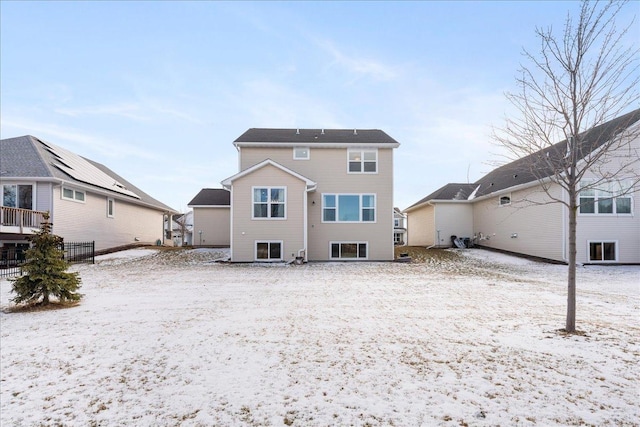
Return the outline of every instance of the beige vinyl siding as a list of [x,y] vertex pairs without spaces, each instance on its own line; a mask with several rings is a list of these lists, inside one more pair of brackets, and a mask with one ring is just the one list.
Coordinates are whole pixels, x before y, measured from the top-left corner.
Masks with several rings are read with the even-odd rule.
[[230,207],[194,207],[193,210],[194,225],[193,230],[193,246],[205,246],[226,247],[230,247]]
[[425,205],[407,213],[408,245],[411,246],[431,246],[435,244],[436,238],[434,234],[435,228],[435,207],[430,205]]
[[[550,200],[537,185],[528,189],[510,193],[500,193],[486,199],[474,203],[474,231],[478,236],[481,232],[484,239],[478,240],[477,244],[488,247],[560,261],[565,261],[564,249],[565,221],[566,211],[560,203],[534,204],[519,201],[527,199],[539,202],[544,202]],[[512,205],[499,206],[499,197],[506,194],[511,194]],[[561,196],[560,187],[554,186],[550,191],[557,197]],[[511,237],[515,233],[518,237]]]
[[[577,246],[577,263],[589,263],[588,250],[588,241],[616,241],[618,256],[617,263],[640,263],[640,188],[636,187],[632,195],[632,214],[610,215],[605,214],[585,215],[578,213],[576,242]],[[628,147],[619,154],[620,161],[614,154],[612,161],[599,168],[599,173],[606,172],[616,173],[620,168],[621,162],[628,163],[630,155],[640,150],[640,138],[636,137],[631,143],[631,154]],[[627,173],[620,173],[615,180],[631,179],[640,172],[636,163],[636,171]],[[594,175],[587,174],[584,179],[594,178]]]
[[[231,237],[232,262],[253,262],[255,258],[255,241],[283,241],[282,254],[284,260],[289,260],[297,256],[298,251],[305,248],[304,235],[304,208],[306,200],[306,183],[298,178],[291,175],[271,165],[267,165],[249,174],[234,180],[232,184],[233,227]],[[286,187],[286,219],[252,219],[253,203],[253,187]]]
[[53,185],[49,182],[37,182],[34,189],[35,195],[35,199],[34,210],[43,211],[49,211],[52,217],[52,196],[53,192],[52,189]]
[[55,186],[53,193],[53,200],[55,216],[53,223],[53,232],[61,236],[67,241],[95,241],[96,250],[100,250],[137,243],[154,244],[163,237],[163,212],[137,205],[115,198],[114,213],[114,218],[107,217],[107,196],[93,193],[77,188],[77,189],[85,192],[85,203],[62,199],[61,194],[61,187]]
[[473,206],[468,203],[444,203],[440,202],[435,204],[435,226],[433,232],[437,239],[438,233],[440,240],[437,244],[444,246],[452,246],[451,237],[454,235],[460,238],[473,238]]
[[[310,160],[293,160],[293,147],[262,147],[241,148],[240,155],[241,171],[266,159],[270,159],[296,172],[317,183],[316,191],[308,195],[308,259],[314,261],[329,261],[329,241],[353,242],[368,242],[368,260],[390,260],[394,259],[393,228],[393,148],[378,148],[378,172],[374,174],[347,173],[347,148],[321,148],[310,146]],[[376,194],[376,223],[322,223],[322,193],[327,194]],[[372,149],[372,147],[359,147],[353,149]]]

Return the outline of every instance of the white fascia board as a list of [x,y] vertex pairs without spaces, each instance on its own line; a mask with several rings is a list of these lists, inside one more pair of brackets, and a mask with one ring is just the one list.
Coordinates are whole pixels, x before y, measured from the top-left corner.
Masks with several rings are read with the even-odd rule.
[[229,209],[230,207],[230,205],[186,205],[190,208],[225,208]]
[[375,143],[371,144],[359,143],[335,143],[325,142],[321,143],[313,142],[237,142],[233,144],[237,147],[298,147],[321,148],[353,148],[357,147],[378,148],[395,148],[399,147],[400,143]]
[[301,175],[296,172],[289,169],[270,159],[267,159],[236,174],[226,179],[221,182],[224,188],[230,189],[233,181],[239,178],[243,177],[256,171],[266,166],[270,165],[275,167],[281,170],[286,173],[291,175],[305,182],[307,187],[307,191],[312,191],[316,189],[317,183]]

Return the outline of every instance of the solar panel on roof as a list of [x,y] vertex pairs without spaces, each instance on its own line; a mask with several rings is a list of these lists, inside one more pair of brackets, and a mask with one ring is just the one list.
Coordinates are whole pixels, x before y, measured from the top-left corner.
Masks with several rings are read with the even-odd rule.
[[138,195],[132,191],[128,190],[123,184],[117,181],[114,177],[110,176],[99,169],[83,158],[67,150],[49,143],[43,144],[47,150],[54,155],[54,166],[66,173],[75,179],[82,182],[122,194],[140,199]]

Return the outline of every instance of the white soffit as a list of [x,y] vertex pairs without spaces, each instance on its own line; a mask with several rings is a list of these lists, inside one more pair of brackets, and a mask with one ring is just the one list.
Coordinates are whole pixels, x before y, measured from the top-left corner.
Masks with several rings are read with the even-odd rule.
[[119,182],[113,177],[105,173],[83,158],[67,150],[49,143],[43,143],[43,145],[48,151],[54,155],[54,166],[66,173],[75,179],[82,182],[115,192],[140,199],[138,195],[132,191],[128,190],[123,184]]

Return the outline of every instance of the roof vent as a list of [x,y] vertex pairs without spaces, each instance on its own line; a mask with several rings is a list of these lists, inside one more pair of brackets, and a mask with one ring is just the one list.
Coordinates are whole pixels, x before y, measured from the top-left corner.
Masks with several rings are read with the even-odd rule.
[[354,129],[354,135],[357,135],[357,131],[358,130]]
[[517,173],[516,175],[515,173],[513,176],[514,179],[518,177]]
[[324,135],[324,129],[321,129],[321,135]]
[[299,127],[297,130],[296,128],[296,135],[299,135],[300,133]]

